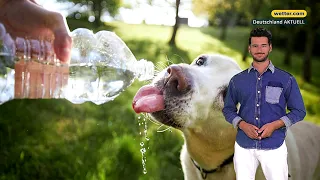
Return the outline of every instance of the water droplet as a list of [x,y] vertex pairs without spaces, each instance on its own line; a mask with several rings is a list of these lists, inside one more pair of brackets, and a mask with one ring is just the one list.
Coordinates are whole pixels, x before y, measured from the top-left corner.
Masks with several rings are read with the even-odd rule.
[[142,154],[146,153],[146,149],[145,148],[141,148],[143,149],[140,149],[140,151]]
[[142,119],[140,115],[138,118],[138,123],[140,132],[138,133],[142,136],[143,134],[144,140],[145,141],[140,142],[141,150],[140,148],[141,155],[142,153],[142,158],[141,160],[143,168],[143,174],[147,174],[146,163],[147,159],[146,154],[147,149],[149,149],[149,146],[146,150],[146,148],[144,148],[146,140],[147,141],[149,141],[149,137],[147,135],[147,114],[143,114],[142,113],[143,117]]

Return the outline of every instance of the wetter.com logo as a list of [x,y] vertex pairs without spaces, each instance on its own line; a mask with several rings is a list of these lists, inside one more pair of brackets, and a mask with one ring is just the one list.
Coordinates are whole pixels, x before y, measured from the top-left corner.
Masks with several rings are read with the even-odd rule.
[[306,24],[306,20],[304,19],[307,15],[307,11],[303,10],[274,10],[271,12],[271,16],[274,18],[266,19],[252,19],[252,25],[304,25]]
[[274,10],[271,12],[271,16],[275,18],[303,18],[307,16],[307,12],[304,10]]

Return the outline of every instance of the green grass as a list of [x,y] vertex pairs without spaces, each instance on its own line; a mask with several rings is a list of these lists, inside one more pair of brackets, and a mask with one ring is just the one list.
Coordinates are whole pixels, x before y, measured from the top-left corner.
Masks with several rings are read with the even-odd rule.
[[[13,100],[0,106],[0,180],[5,179],[86,179],[94,180],[99,179],[118,180],[135,179],[144,180],[183,179],[179,158],[180,149],[183,142],[180,132],[174,130],[161,133],[157,132],[158,126],[148,121],[148,141],[138,133],[143,132],[143,127],[138,125],[138,117],[132,109],[131,102],[135,93],[145,82],[136,81],[118,97],[114,101],[98,106],[88,102],[81,105],[76,105],[64,100]],[[210,28],[190,28],[182,26],[179,30],[177,36],[177,48],[166,45],[172,33],[172,27],[139,25],[130,25],[119,23],[113,23],[99,28],[115,31],[127,44],[138,59],[147,59],[153,61],[159,70],[168,64],[185,62],[189,63],[198,55],[204,53],[220,53],[228,55],[236,59],[243,69],[249,65],[250,59],[245,62],[241,62],[241,53],[246,46],[249,29],[244,28],[235,28],[229,31],[226,41],[222,42],[218,39],[220,33],[218,29]],[[306,83],[300,78],[301,74],[302,54],[293,54],[293,67],[289,68],[282,65],[283,51],[275,47],[270,57],[274,64],[292,73],[297,79],[303,95],[307,109],[307,115],[306,120],[320,124],[320,95],[319,77],[320,59],[313,59],[313,84]],[[140,142],[145,142],[146,154],[146,162],[147,174],[143,174],[143,171]],[[90,27],[90,23],[82,24],[70,20],[69,24],[71,29],[78,27]]]

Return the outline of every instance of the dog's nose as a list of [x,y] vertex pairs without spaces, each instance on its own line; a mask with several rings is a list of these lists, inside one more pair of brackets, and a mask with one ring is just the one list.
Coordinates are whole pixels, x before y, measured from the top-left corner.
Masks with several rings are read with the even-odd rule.
[[167,83],[169,86],[173,86],[175,88],[179,91],[181,92],[186,90],[188,87],[188,82],[186,76],[187,75],[183,72],[183,68],[181,66],[177,65],[172,65],[167,68],[168,77],[167,75]]

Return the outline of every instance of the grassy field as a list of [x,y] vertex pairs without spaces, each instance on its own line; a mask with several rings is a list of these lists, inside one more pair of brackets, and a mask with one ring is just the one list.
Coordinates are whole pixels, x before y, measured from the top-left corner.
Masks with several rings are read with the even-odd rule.
[[[65,100],[16,100],[8,102],[0,106],[0,180],[5,179],[63,179],[118,180],[135,179],[144,180],[183,179],[183,174],[180,166],[179,157],[180,149],[183,142],[181,134],[173,129],[162,132],[156,132],[167,129],[148,121],[144,122],[142,117],[135,114],[131,107],[131,102],[135,93],[145,82],[136,81],[114,101],[98,106],[88,102],[80,105],[72,104]],[[100,28],[114,31],[124,40],[135,55],[137,59],[147,59],[153,61],[159,70],[172,63],[189,63],[198,55],[204,53],[220,53],[228,55],[238,61],[242,68],[249,66],[250,58],[245,62],[241,62],[241,54],[247,41],[248,28],[236,28],[229,30],[227,40],[222,43],[218,38],[220,33],[218,29],[210,28],[195,28],[181,27],[178,32],[177,39],[177,47],[171,47],[167,45],[173,28],[161,26],[131,25],[119,23],[113,23]],[[313,84],[305,83],[301,78],[302,54],[293,54],[293,67],[289,68],[282,65],[283,51],[275,46],[271,56],[273,63],[295,75],[301,88],[307,109],[307,115],[306,120],[320,124],[320,71],[320,59],[313,59]],[[143,172],[141,148],[146,148],[146,175]],[[71,22],[69,24],[71,29],[78,27],[90,27],[90,25]],[[145,122],[147,127],[147,141],[144,136]]]

